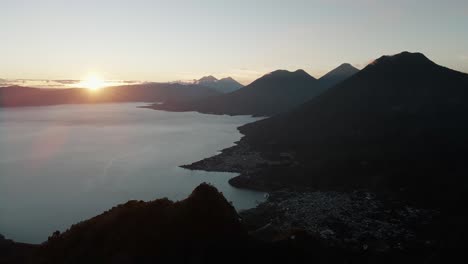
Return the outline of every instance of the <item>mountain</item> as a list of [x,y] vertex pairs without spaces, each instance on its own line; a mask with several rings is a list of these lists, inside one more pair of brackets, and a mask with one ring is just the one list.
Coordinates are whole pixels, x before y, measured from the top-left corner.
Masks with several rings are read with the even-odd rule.
[[455,199],[467,191],[468,180],[465,154],[468,149],[468,75],[437,65],[422,54],[405,52],[398,55],[381,57],[353,76],[293,111],[243,126],[239,130],[246,135],[242,141],[260,152],[277,156],[281,153],[289,153],[296,161],[286,166],[265,170],[257,176],[258,185],[276,183],[282,185],[311,186],[317,188],[367,188],[382,191],[395,192],[407,198],[429,203]]
[[349,63],[345,63],[331,71],[326,74],[319,79],[320,86],[325,90],[332,87],[341,82],[347,79],[360,71]]
[[144,84],[120,86],[103,88],[96,92],[91,92],[86,89],[73,88],[67,89],[44,89],[16,86],[4,87],[0,87],[0,107],[33,106],[63,104],[70,104],[112,102],[147,102],[151,103],[178,100],[182,101],[199,99],[214,96],[220,93],[209,88],[196,85],[188,85],[164,83],[144,83]]
[[211,76],[207,76],[203,77],[199,80],[198,79],[198,83],[203,85],[209,83],[214,83],[218,81],[218,79],[213,76],[209,75]]
[[291,72],[283,70],[279,70],[263,76],[249,85],[231,93],[221,95],[203,99],[186,102],[175,101],[153,106],[156,109],[172,111],[196,111],[204,113],[217,114],[266,116],[274,115],[291,109],[303,103],[317,95],[319,91],[317,80],[302,70]]
[[197,83],[196,84],[214,89],[215,90],[224,93],[229,93],[237,90],[243,87],[243,85],[239,83],[232,78],[230,77],[224,78],[219,80],[212,76],[206,76],[195,82]]
[[[225,77],[227,78],[223,78],[218,81],[217,84],[219,88],[217,90],[222,92],[229,93],[237,90],[243,87],[244,86],[232,78],[230,77]],[[214,88],[216,87],[211,87]]]

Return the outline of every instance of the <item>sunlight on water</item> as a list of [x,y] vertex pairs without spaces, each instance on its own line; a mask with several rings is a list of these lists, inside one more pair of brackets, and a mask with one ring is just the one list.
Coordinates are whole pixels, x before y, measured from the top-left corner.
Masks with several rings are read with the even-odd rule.
[[231,173],[193,172],[178,167],[216,154],[219,150],[230,146],[241,137],[236,127],[255,120],[254,118],[205,115],[194,113],[173,113],[137,108],[138,104],[104,104],[100,105],[74,105],[43,107],[31,107],[0,110],[0,234],[21,242],[42,242],[55,230],[64,230],[73,224],[98,214],[130,199],[149,200],[165,197],[176,200],[184,199],[200,182],[211,182],[240,210],[253,207],[264,198],[262,193],[236,189],[230,186],[226,181],[236,175]]

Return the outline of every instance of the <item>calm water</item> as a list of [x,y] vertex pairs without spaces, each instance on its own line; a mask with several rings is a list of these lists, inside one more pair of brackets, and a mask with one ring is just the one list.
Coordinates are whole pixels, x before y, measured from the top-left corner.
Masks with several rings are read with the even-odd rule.
[[137,108],[138,104],[105,104],[101,105],[75,105],[10,109],[0,109],[0,234],[17,241],[38,243],[44,241],[55,230],[64,230],[72,224],[96,215],[113,206],[131,199],[148,200],[165,197],[175,200],[184,199],[200,182],[211,182],[239,209],[251,208],[264,197],[262,193],[232,188],[226,181],[236,174],[226,173],[192,172],[178,167],[216,154],[219,150],[230,146],[241,137],[235,127],[256,120],[250,117],[236,117],[205,115],[194,113],[173,113]]

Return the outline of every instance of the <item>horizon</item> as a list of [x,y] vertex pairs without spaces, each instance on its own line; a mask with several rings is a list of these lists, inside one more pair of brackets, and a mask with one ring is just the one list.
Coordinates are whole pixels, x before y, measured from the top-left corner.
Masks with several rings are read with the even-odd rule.
[[[53,80],[45,79],[4,79],[0,78],[0,87],[4,87],[19,86],[36,88],[51,89],[86,88],[91,88],[85,82],[89,82],[89,78],[99,78],[100,83],[98,88],[111,87],[116,86],[135,85],[149,83],[166,83],[195,84],[203,78],[209,77],[213,77],[218,81],[222,79],[232,78],[232,76],[224,76],[220,77],[209,74],[204,75],[196,79],[186,80],[159,81],[139,80],[119,80],[101,79],[97,74],[91,74],[86,77],[88,78],[78,79]],[[331,72],[344,65],[349,65],[360,71],[381,57],[386,56],[393,56],[408,52],[412,54],[421,54],[431,61],[431,58],[426,57],[426,55],[420,52],[416,52],[403,51],[395,54],[384,54],[379,57],[372,60],[366,65],[359,68],[352,64],[345,62],[329,70],[320,76],[315,76],[302,68],[294,70],[285,70],[291,72],[303,70],[311,76],[319,80],[326,75]],[[248,86],[253,82],[261,77],[276,71],[286,69],[279,69],[265,73],[253,80],[247,83],[243,83],[233,78],[244,86]],[[467,74],[468,72],[458,71]]]
[[[52,79],[22,79],[24,78],[16,79],[0,78],[0,87],[19,86],[38,88],[49,88],[53,89],[55,88],[59,89],[68,88],[86,88],[79,85],[83,82],[87,80],[87,78],[77,79],[66,79],[62,80]],[[270,72],[266,72],[254,79],[246,83],[237,80],[231,76],[225,76],[219,77],[211,74],[207,74],[194,79],[164,81],[146,80],[123,80],[101,79],[106,85],[103,87],[108,87],[126,85],[131,85],[149,83],[173,83],[192,84],[201,79],[207,77],[215,77],[218,81],[225,78],[232,78],[245,86],[250,84],[257,79],[263,76],[278,70],[284,70],[286,69],[277,69]],[[348,64],[360,70],[366,67],[366,65],[362,68],[358,68],[349,63],[342,63],[326,72],[320,76],[315,76],[301,68],[293,70],[286,70],[292,72],[302,70],[303,70],[314,78],[319,79],[339,67],[344,64]],[[92,77],[97,75],[91,74]]]
[[[52,80],[50,79],[4,79],[0,78],[0,87],[17,86],[21,86],[37,88],[49,88],[53,89],[76,88],[86,88],[79,85],[87,80],[87,78],[79,79]],[[195,79],[187,80],[158,81],[142,80],[118,80],[102,79],[101,81],[106,84],[102,87],[107,87],[139,84],[152,83],[170,83],[193,84],[205,77],[213,77],[218,80],[231,78],[245,86],[247,86],[263,76],[279,70],[284,70],[286,69],[277,69],[273,71],[264,73],[252,80],[246,83],[237,80],[231,76],[215,76],[211,74],[207,74]],[[291,72],[303,70],[308,74],[317,79],[321,78],[332,71],[343,65],[347,64],[359,70],[360,70],[368,66],[368,64],[361,68],[356,67],[350,63],[345,62],[331,69],[320,76],[315,76],[301,68],[293,70],[286,70]],[[90,75],[96,77],[95,73]]]
[[343,63],[349,63],[361,70],[371,61],[383,55],[395,54],[406,50],[423,53],[436,63],[463,72],[468,72],[468,31],[461,25],[468,24],[468,2],[455,0],[442,3],[435,1],[396,1],[392,2],[361,0],[352,2],[317,0],[313,1],[295,0],[286,5],[280,1],[261,1],[254,4],[244,1],[232,3],[177,1],[169,3],[162,1],[121,1],[117,4],[112,1],[93,2],[88,0],[77,2],[56,0],[36,1],[14,1],[8,0],[1,3],[4,14],[0,19],[0,28],[8,38],[0,52],[0,78],[10,80],[83,80],[90,74],[95,73],[105,80],[137,80],[141,82],[166,82],[198,79],[204,76],[211,75],[221,78],[229,76],[245,85],[269,72],[279,69],[294,70],[303,69],[317,79]]

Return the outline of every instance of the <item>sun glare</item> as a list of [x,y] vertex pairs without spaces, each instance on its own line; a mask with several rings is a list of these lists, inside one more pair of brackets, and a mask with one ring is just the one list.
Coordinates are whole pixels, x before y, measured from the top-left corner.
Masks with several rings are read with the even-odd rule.
[[89,76],[80,82],[79,85],[80,86],[84,88],[86,88],[93,91],[96,91],[106,86],[106,82],[102,79],[95,75],[91,75],[93,76]]

